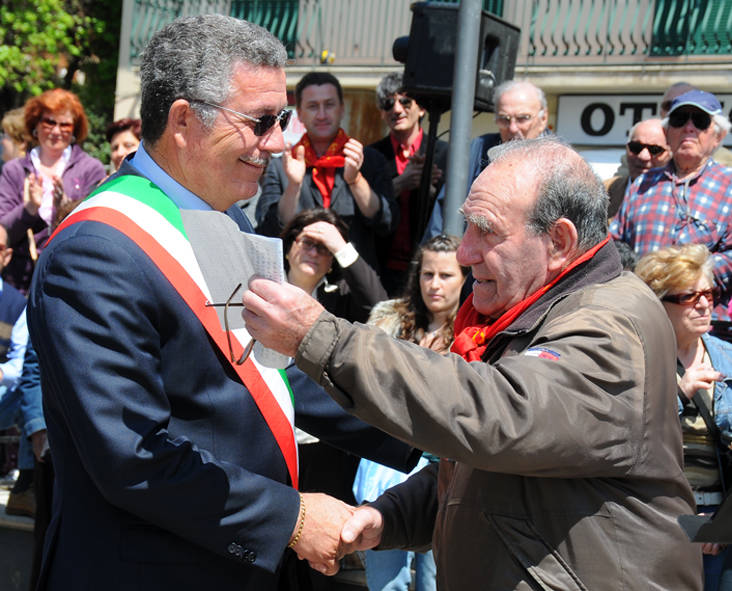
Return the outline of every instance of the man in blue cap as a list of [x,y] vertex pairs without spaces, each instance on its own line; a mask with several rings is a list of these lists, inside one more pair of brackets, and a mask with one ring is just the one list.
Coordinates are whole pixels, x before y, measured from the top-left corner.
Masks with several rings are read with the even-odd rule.
[[[634,181],[610,229],[614,238],[629,244],[639,256],[666,246],[690,243],[704,243],[713,255],[715,286],[721,290],[721,302],[727,303],[732,277],[732,227],[729,213],[732,209],[732,170],[717,163],[712,156],[729,130],[731,125],[715,96],[707,92],[694,89],[674,98],[663,125],[673,157],[665,167],[651,170],[640,176]],[[730,320],[725,307],[719,304],[715,309],[715,319]]]

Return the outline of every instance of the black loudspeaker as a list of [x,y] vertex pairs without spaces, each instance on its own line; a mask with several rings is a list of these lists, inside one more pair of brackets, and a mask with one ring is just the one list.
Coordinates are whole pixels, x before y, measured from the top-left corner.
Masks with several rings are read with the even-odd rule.
[[[403,83],[406,92],[424,106],[431,106],[442,111],[450,110],[459,6],[455,4],[416,2],[411,7],[413,14],[409,36],[396,39],[393,46],[394,59],[405,64]],[[493,94],[494,88],[504,81],[512,79],[514,71],[521,29],[498,18],[483,10],[481,14],[480,40],[476,78],[474,110],[479,111],[494,111]]]

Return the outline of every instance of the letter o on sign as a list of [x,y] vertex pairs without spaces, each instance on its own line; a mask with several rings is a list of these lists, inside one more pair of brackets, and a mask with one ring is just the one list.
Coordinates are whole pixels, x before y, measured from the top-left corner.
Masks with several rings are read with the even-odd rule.
[[[581,128],[588,136],[602,136],[607,134],[612,128],[614,124],[614,114],[610,106],[604,103],[591,103],[585,107],[581,115]],[[592,125],[592,116],[596,110],[602,111],[603,123],[599,129],[595,129]]]

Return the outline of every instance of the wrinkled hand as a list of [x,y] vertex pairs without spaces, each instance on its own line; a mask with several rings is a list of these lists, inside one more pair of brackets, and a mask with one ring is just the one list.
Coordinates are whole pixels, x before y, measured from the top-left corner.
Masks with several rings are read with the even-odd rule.
[[304,227],[301,233],[303,236],[307,237],[316,242],[321,243],[333,254],[339,251],[346,245],[346,241],[334,225],[325,221],[318,221]]
[[357,550],[366,550],[374,548],[380,543],[384,527],[382,514],[376,509],[366,504],[355,509],[353,515],[344,525],[341,531],[341,540],[343,548],[346,554],[350,553]]
[[[340,536],[343,524],[351,517],[354,508],[339,500],[322,493],[303,493],[302,495],[306,510],[301,536],[293,548],[300,559],[307,560],[312,568],[326,575],[333,575],[337,573],[339,568],[339,560],[344,554],[342,547]],[[296,534],[298,523],[292,535]]]
[[346,143],[343,150],[345,161],[345,165],[343,174],[345,181],[349,184],[353,183],[357,178],[364,159],[363,152],[363,145],[357,140],[351,137]]
[[710,388],[715,382],[724,378],[725,376],[707,364],[703,364],[697,367],[687,369],[680,381],[680,388],[688,400],[692,399],[697,390]]
[[249,334],[264,346],[289,356],[295,358],[298,346],[324,309],[322,305],[301,289],[289,283],[280,284],[276,282],[260,278],[253,278],[249,283],[249,288],[243,295],[242,301],[245,308],[242,314]]
[[43,190],[42,181],[35,173],[31,172],[25,179],[24,184],[24,189],[23,200],[26,211],[31,215],[36,215],[41,205],[43,196]]
[[306,172],[305,153],[305,147],[301,145],[293,149],[290,146],[283,154],[282,159],[284,172],[289,182],[298,185],[302,184]]

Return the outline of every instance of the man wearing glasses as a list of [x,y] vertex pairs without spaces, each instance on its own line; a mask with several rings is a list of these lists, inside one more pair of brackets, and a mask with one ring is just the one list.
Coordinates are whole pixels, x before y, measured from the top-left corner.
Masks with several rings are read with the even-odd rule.
[[[353,453],[378,452],[384,438],[323,406],[324,395],[307,389],[307,379],[286,381],[280,372],[245,354],[250,338],[229,325],[241,311],[224,309],[224,328],[215,307],[225,302],[211,298],[210,266],[200,263],[204,245],[226,252],[225,238],[210,228],[213,223],[251,233],[251,227],[235,202],[252,197],[271,154],[285,149],[282,132],[288,120],[284,65],[287,58],[283,45],[265,29],[234,18],[213,14],[175,20],[154,34],[141,62],[142,144],[110,180],[63,221],[39,259],[28,305],[29,329],[39,357],[49,442],[57,477],[52,518],[47,535],[39,589],[165,589],[270,590],[286,588],[297,553],[327,572],[334,572],[338,533],[325,534],[324,526],[338,526],[350,513],[350,507],[321,493],[298,494],[298,462],[293,423],[330,441],[337,437]],[[227,274],[231,268],[223,255],[219,264]]]
[[357,139],[349,137],[340,125],[345,112],[342,87],[334,75],[324,72],[310,72],[299,81],[294,91],[298,117],[307,131],[296,145],[287,147],[281,158],[272,159],[262,180],[262,192],[256,207],[257,232],[271,236],[279,236],[284,227],[299,211],[315,208],[333,209],[349,226],[349,239],[366,262],[380,272],[380,262],[377,256],[377,241],[391,234],[397,221],[397,214],[390,182],[385,170],[385,161],[379,153],[363,146]]
[[661,119],[650,119],[636,123],[630,130],[628,143],[626,145],[626,156],[628,167],[628,174],[616,176],[606,180],[604,183],[610,198],[608,209],[608,217],[612,218],[617,212],[632,183],[637,177],[651,169],[665,166],[672,156],[667,143]]
[[494,90],[495,116],[495,122],[499,129],[499,134],[491,133],[480,136],[471,142],[469,177],[472,183],[480,173],[489,163],[488,150],[498,144],[519,139],[533,139],[547,134],[548,111],[545,94],[541,89],[527,80],[511,80],[503,83]]
[[[377,101],[381,116],[389,128],[389,134],[377,142],[368,146],[382,153],[387,163],[387,174],[391,178],[393,191],[399,207],[399,225],[389,239],[383,242],[386,249],[381,277],[385,288],[392,295],[398,295],[404,280],[416,246],[424,240],[442,232],[442,212],[438,202],[434,204],[430,220],[425,210],[430,203],[420,203],[420,186],[427,142],[421,126],[425,111],[416,101],[403,92],[403,76],[401,72],[395,72],[383,77],[376,89]],[[443,173],[446,168],[448,143],[437,139],[435,146],[429,197],[433,197],[445,183]]]
[[[639,256],[666,246],[691,243],[705,244],[712,254],[716,287],[720,289],[723,303],[727,303],[732,275],[732,227],[729,213],[732,209],[732,172],[719,164],[711,157],[729,130],[731,125],[715,96],[702,90],[692,90],[673,98],[668,115],[663,121],[667,143],[673,155],[665,167],[648,171],[634,181],[610,228],[613,237],[630,245]],[[723,305],[715,307],[716,319],[729,320]]]

